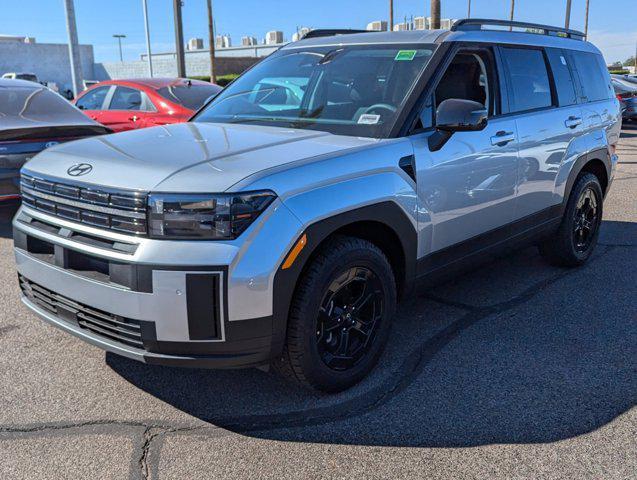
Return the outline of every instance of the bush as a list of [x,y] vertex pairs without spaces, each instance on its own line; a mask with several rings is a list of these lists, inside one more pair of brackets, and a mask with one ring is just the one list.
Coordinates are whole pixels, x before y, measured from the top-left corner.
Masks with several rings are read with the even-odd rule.
[[[236,74],[228,74],[226,75],[217,76],[217,80],[216,84],[222,87],[224,87],[240,75]],[[210,76],[192,76],[188,78],[204,81],[210,82]]]

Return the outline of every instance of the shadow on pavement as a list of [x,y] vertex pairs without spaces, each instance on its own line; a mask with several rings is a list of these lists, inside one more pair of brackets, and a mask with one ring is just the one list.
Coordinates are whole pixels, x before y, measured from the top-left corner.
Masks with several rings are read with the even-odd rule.
[[534,248],[522,250],[467,274],[405,303],[398,313],[388,347],[377,369],[363,383],[339,395],[320,395],[289,385],[274,375],[257,370],[213,371],[152,367],[107,353],[107,364],[134,385],[194,417],[241,434],[276,440],[364,445],[453,447],[489,444],[551,442],[586,433],[605,425],[637,403],[637,316],[635,271],[637,248],[637,223],[604,222],[600,244],[594,258],[581,269],[561,269],[545,265]]
[[0,237],[7,238],[12,238],[12,228],[11,223],[14,215],[19,207],[19,201],[9,201],[11,202],[0,203]]

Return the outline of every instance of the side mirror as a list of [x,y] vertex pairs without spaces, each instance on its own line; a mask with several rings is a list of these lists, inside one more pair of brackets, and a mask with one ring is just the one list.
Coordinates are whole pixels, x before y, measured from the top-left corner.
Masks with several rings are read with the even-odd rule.
[[479,131],[484,129],[487,124],[488,113],[483,104],[474,101],[462,99],[447,99],[440,104],[436,112],[436,131],[429,138],[429,146],[431,151],[437,151],[447,142],[454,132],[467,131]]

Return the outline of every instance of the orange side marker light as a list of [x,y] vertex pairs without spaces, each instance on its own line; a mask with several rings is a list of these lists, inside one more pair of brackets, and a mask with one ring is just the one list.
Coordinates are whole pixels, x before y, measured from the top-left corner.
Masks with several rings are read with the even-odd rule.
[[289,254],[282,266],[282,269],[287,269],[291,267],[298,256],[307,243],[307,239],[306,234],[303,234],[301,238],[297,242],[292,249]]

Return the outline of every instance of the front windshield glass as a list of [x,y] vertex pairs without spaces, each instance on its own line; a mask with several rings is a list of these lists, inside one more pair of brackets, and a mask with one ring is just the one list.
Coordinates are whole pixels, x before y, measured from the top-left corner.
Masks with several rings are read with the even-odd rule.
[[260,124],[293,128],[321,130],[339,134],[382,138],[387,135],[416,82],[432,55],[434,46],[391,45],[353,46],[283,49],[257,65],[240,77],[223,91],[192,120],[200,122]]

